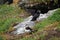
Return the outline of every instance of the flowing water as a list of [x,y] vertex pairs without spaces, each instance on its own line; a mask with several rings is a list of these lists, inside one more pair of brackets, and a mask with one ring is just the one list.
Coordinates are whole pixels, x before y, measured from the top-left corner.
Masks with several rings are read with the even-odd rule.
[[[26,27],[30,27],[30,28],[34,27],[36,23],[35,22],[35,21],[31,21],[31,20],[33,17],[34,16],[29,16],[29,17],[25,19],[25,20],[14,27],[16,30],[12,32],[14,34],[19,35],[17,34],[22,34],[28,32],[32,32],[30,30],[26,30]],[[44,14],[40,14],[40,15],[37,19],[36,21],[40,21],[42,21],[42,20],[47,18],[52,15],[53,15],[53,12],[57,10],[55,9],[56,10],[51,10]]]

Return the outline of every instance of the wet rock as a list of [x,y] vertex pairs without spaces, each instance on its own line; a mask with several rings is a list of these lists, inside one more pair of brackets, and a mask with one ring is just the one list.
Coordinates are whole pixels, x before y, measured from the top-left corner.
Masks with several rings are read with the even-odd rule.
[[[31,21],[33,17],[34,16],[31,16],[27,18],[22,22],[15,26],[14,27],[16,30],[11,33],[15,34],[19,35],[17,34],[22,34],[27,32],[31,32],[30,28],[28,31],[26,28],[26,27],[33,28],[35,24],[35,21]],[[50,16],[51,15],[53,15],[53,12],[57,10],[52,10],[54,11],[49,11],[48,13],[44,14],[40,14],[40,15],[37,19],[36,21],[41,21],[46,18]]]
[[0,5],[5,3],[7,0],[0,0]]
[[13,4],[13,0],[0,0],[0,5],[1,5],[6,3],[10,5],[12,2]]

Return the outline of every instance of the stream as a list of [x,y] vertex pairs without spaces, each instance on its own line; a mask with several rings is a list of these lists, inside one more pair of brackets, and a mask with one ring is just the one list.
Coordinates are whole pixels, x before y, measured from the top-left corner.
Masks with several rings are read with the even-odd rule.
[[[30,16],[25,19],[24,20],[24,21],[13,27],[16,29],[16,30],[12,32],[12,33],[17,35],[29,32],[31,32],[31,31],[26,29],[26,27],[28,27],[32,28],[36,25],[35,21],[31,21],[31,20],[33,17],[34,16]],[[38,22],[43,20],[47,18],[52,15],[54,14],[52,13],[58,9],[54,9],[56,10],[51,10],[44,14],[39,14],[41,15],[37,18],[36,22],[37,20]]]

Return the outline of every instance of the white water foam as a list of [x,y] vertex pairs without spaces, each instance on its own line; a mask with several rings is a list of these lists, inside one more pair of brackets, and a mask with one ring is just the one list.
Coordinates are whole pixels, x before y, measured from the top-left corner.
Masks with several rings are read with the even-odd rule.
[[[13,30],[13,34],[18,34],[16,35],[21,34],[28,32],[32,32],[29,30],[24,29],[27,27],[32,27],[30,28],[34,27],[35,23],[36,22],[30,20],[34,17],[33,16],[29,16],[29,17],[25,19],[25,20],[14,27],[15,28],[17,29],[14,31]],[[51,10],[49,11],[45,14],[40,14],[40,15],[37,19],[36,21],[43,21],[41,20],[45,19],[50,16],[54,14],[52,13],[57,10]]]

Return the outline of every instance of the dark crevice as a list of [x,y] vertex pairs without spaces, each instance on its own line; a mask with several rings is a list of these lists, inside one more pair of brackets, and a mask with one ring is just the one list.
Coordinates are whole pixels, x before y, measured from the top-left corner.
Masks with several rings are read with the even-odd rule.
[[[39,4],[31,6],[25,6],[25,3],[21,3],[20,6],[20,7],[24,9],[28,12],[31,13],[31,14],[33,17],[31,21],[35,21],[39,16],[39,14],[41,14],[42,12],[42,14],[46,13],[50,10],[51,10],[55,9],[60,8],[60,0],[58,0],[57,4],[53,2],[55,1],[54,0],[50,0],[50,3],[47,3],[47,4],[43,2]],[[38,12],[38,10],[39,10],[39,11]]]
[[0,0],[0,5],[7,3],[9,5],[13,3],[13,0]]

